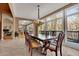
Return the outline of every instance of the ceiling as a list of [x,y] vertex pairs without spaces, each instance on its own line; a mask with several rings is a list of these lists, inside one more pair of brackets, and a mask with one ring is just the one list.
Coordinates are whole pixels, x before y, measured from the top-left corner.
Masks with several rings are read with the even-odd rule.
[[12,17],[11,11],[9,7],[8,3],[0,3],[0,12],[6,13],[11,15]]
[[[15,17],[20,17],[17,19],[21,19],[24,20],[19,22],[21,26],[22,25],[27,25],[31,23],[31,20],[37,19],[38,17],[38,10],[37,5],[40,5],[40,18],[47,15],[52,12],[58,9],[63,7],[64,6],[68,4],[69,3],[12,3],[10,7],[12,10],[12,12]],[[27,21],[24,21],[25,20]]]
[[37,19],[38,13],[37,9],[37,5],[40,5],[40,18],[58,9],[68,4],[69,3],[12,3],[12,6],[14,13],[16,17],[20,17],[30,19]]
[[32,22],[24,20],[19,20],[19,25],[23,26],[21,25],[25,26],[23,25],[27,25]]

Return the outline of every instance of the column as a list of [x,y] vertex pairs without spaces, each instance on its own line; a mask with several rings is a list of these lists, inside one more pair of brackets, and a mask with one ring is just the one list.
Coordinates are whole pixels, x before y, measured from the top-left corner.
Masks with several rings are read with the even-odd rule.
[[38,36],[38,25],[35,23],[33,23],[33,32],[34,36]]
[[0,11],[0,41],[2,38],[2,13]]
[[65,38],[64,42],[67,42],[67,18],[65,10],[62,11],[65,11],[63,13],[64,19],[63,17],[63,21],[64,27],[63,25],[64,28]]

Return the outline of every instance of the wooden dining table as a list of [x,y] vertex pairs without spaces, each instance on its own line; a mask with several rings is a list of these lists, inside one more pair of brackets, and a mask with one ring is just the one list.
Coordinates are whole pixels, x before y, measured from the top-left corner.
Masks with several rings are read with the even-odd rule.
[[48,40],[49,41],[54,39],[55,37],[56,39],[56,36],[52,36],[50,35],[46,36],[41,34],[37,36],[32,35],[30,36],[40,41],[43,41]]

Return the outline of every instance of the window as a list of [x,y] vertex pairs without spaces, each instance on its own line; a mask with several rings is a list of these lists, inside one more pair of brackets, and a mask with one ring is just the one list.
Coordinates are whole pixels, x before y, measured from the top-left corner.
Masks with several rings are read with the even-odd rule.
[[33,27],[33,24],[31,24],[27,26],[27,31],[30,33],[28,34],[32,34],[33,30],[32,31]]
[[46,31],[45,27],[45,23],[44,23],[38,27],[38,34],[44,34],[45,29]]
[[59,31],[63,31],[63,19],[61,18],[59,19],[57,19],[56,26],[56,30]]
[[65,12],[67,12],[67,16],[74,14],[79,12],[79,4],[72,6],[66,9],[68,10]]
[[47,22],[47,31],[51,31],[52,30],[51,27],[51,21],[49,22]]
[[[43,23],[40,27],[39,25],[39,32],[42,32],[40,31],[45,32],[46,31],[50,36],[51,33],[49,32],[56,31],[63,31],[63,11],[59,11],[61,12],[58,12],[44,19],[44,25]],[[40,29],[41,27],[41,31]]]
[[67,15],[66,13],[67,17],[67,32],[68,30],[67,35],[67,39],[68,37],[67,41],[77,43],[79,43],[79,6],[78,8],[79,4],[77,4],[73,6],[66,9]]
[[67,30],[70,31],[79,31],[79,19],[78,21],[79,15],[77,14],[75,15],[74,15],[67,17],[67,22],[68,26],[67,24],[68,28]]
[[[51,30],[56,31],[63,31],[63,11],[59,11],[61,12],[58,12],[55,14],[51,16],[52,21],[50,22],[52,22],[51,25]],[[54,18],[53,19],[53,17],[54,17]]]

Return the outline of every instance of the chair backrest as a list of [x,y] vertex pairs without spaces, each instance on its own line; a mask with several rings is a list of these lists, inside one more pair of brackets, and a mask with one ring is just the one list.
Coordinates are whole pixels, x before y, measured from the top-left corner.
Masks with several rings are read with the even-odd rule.
[[56,32],[54,31],[50,32],[52,33],[52,36],[56,36]]
[[62,33],[59,33],[57,42],[56,49],[61,48],[62,47],[62,43],[65,36],[64,32],[60,32]]
[[31,36],[27,33],[29,32],[24,32],[25,38],[25,44],[30,45],[31,45]]
[[26,32],[24,32],[25,37],[25,41],[29,40],[28,39],[28,33]]

